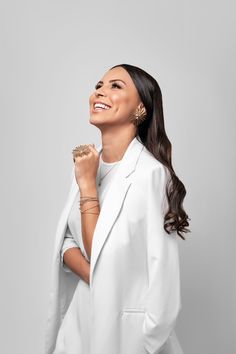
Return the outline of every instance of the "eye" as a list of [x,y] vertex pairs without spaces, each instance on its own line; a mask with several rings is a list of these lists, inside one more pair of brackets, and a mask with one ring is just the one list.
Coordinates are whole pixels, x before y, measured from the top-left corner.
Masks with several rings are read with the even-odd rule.
[[96,90],[101,87],[101,84],[97,84],[96,86],[95,84],[95,88]]
[[[121,86],[118,84],[114,82],[113,84],[112,82],[112,87],[115,87],[121,89]],[[97,84],[95,87],[96,90],[100,88],[102,85],[101,84]]]
[[119,84],[115,83],[112,84],[113,88],[114,86],[118,88],[122,88],[121,87]]

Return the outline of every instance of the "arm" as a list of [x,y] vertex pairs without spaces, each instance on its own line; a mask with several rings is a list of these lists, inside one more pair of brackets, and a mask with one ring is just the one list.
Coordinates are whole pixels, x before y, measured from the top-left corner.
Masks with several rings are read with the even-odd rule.
[[[81,208],[85,213],[81,212],[81,225],[84,248],[86,253],[84,256],[76,242],[75,242],[68,226],[67,229],[61,253],[63,267],[66,272],[70,272],[70,270],[76,273],[79,277],[83,278],[89,285],[90,265],[91,249],[94,230],[96,225],[100,210],[99,201],[89,201],[84,204]],[[79,186],[80,190],[80,197],[89,196],[98,197],[97,189],[96,185],[96,181],[90,183],[82,184]],[[85,211],[85,210],[90,208],[93,207],[92,209]],[[97,214],[90,214],[90,212],[95,213]]]
[[[81,208],[85,213],[81,212],[81,228],[84,246],[88,260],[89,261],[90,261],[91,255],[91,251],[93,235],[100,211],[100,208],[99,201],[87,201]],[[98,198],[98,194],[96,185],[96,181],[92,181],[84,184],[80,184],[79,189],[80,187],[80,196],[83,197],[83,196],[96,197]],[[86,211],[85,211],[86,209],[91,209]],[[91,213],[89,212],[93,213],[95,214],[89,214]]]
[[86,260],[81,251],[79,247],[73,247],[68,249],[67,249],[64,254],[64,262],[71,270],[73,272],[79,276],[81,278],[88,284],[89,284],[90,266],[89,262]]
[[157,166],[153,172],[149,181],[147,193],[147,219],[146,234],[149,286],[146,295],[146,314],[143,328],[145,348],[149,354],[158,354],[174,328],[177,317],[181,307],[180,290],[179,261],[176,234],[167,234],[163,227],[164,220],[163,203],[165,194],[166,178],[166,172],[163,166]]
[[[75,241],[68,226],[67,229],[63,244],[61,250],[61,262],[63,269],[67,272],[75,272],[78,276],[82,278],[89,284],[90,262],[89,264],[91,253],[92,239],[94,231],[100,210],[99,202],[95,201],[88,201],[83,205],[82,210],[83,211],[86,209],[93,207],[91,210],[85,211],[85,213],[81,213],[81,227],[82,231],[83,243],[85,251],[85,256],[81,251],[78,244]],[[96,183],[96,179],[87,179],[79,184],[80,196],[94,196],[98,198]],[[72,180],[75,176],[74,166],[71,173],[71,178]],[[97,214],[90,214],[90,212],[95,213]]]

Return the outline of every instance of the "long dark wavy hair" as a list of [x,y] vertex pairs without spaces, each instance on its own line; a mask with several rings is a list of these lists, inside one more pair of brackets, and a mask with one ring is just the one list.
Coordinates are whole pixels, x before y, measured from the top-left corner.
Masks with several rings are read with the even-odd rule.
[[141,100],[146,109],[147,115],[146,119],[140,124],[137,127],[137,135],[141,140],[142,144],[151,152],[153,156],[165,166],[166,166],[169,172],[169,178],[166,185],[166,193],[168,204],[168,209],[164,217],[164,228],[167,233],[170,234],[176,231],[179,236],[184,240],[186,240],[182,233],[192,232],[185,227],[189,225],[188,220],[191,220],[186,213],[183,207],[183,201],[186,194],[186,190],[184,185],[176,175],[172,165],[172,146],[165,131],[162,97],[161,90],[156,80],[149,74],[139,67],[127,64],[114,65],[111,69],[118,67],[123,67],[129,74],[139,94]]

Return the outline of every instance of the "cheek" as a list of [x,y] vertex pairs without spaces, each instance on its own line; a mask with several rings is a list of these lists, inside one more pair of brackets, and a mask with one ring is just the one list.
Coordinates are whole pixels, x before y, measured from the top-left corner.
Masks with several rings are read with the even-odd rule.
[[127,112],[131,110],[131,109],[130,105],[131,101],[128,95],[124,93],[117,94],[115,92],[112,96],[112,102],[114,106],[116,111],[123,112]]
[[112,102],[117,103],[117,104],[126,103],[128,100],[129,102],[129,96],[124,92],[115,92],[117,93],[113,93],[111,97]]
[[90,94],[89,101],[90,106],[92,102],[93,99],[94,101],[94,94],[92,94],[91,96]]

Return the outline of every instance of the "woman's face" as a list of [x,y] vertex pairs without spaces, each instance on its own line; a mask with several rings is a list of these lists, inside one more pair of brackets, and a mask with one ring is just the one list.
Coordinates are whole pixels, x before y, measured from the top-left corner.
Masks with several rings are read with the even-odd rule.
[[[118,125],[133,124],[129,122],[129,118],[134,112],[138,105],[143,106],[141,102],[136,88],[128,72],[122,67],[117,67],[108,71],[95,86],[95,90],[89,98],[90,112],[90,123],[96,126],[113,125]],[[97,106],[96,108],[96,104],[101,103],[106,105],[105,107]]]

